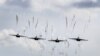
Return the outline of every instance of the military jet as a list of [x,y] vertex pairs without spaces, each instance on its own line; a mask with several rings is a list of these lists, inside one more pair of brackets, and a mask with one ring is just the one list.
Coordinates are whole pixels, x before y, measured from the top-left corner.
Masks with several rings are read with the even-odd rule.
[[47,41],[52,41],[57,43],[66,41],[68,40],[59,40],[58,38],[55,40],[49,40]]
[[40,37],[36,36],[34,38],[32,37],[28,39],[40,40],[46,40],[43,38],[39,38],[43,35],[40,35]]
[[23,37],[28,37],[26,36],[25,36],[17,34],[9,34],[10,36],[14,36],[18,38]]
[[76,38],[68,38],[79,42],[80,41],[89,41],[85,39],[81,39],[79,36]]

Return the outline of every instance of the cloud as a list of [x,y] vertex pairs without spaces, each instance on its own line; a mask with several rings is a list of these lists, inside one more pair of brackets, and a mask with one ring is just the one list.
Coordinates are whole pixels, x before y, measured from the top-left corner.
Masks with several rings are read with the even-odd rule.
[[26,38],[18,38],[11,36],[8,35],[11,34],[16,34],[16,32],[14,30],[10,29],[5,29],[1,31],[0,32],[0,46],[7,46],[5,47],[10,46],[14,46],[12,45],[17,46],[18,45],[26,48],[30,48],[36,50],[40,50],[41,49],[40,44],[33,40],[30,40]]
[[[10,37],[8,37],[10,32],[12,34],[13,33],[14,34],[15,32],[13,30],[9,29],[9,30],[5,29],[4,30],[0,31],[0,43],[4,45],[9,45],[9,41],[8,40],[12,39]],[[7,40],[7,41],[6,40]],[[8,42],[7,41],[8,41]]]
[[1,5],[5,4],[6,0],[0,0],[0,5]]
[[61,9],[61,8],[69,6],[71,3],[76,2],[72,0],[31,0],[31,5],[33,9],[33,11],[38,11],[51,10],[56,10],[54,11]]
[[11,6],[24,8],[29,8],[30,6],[30,0],[7,0],[5,4]]
[[86,0],[84,1],[76,2],[72,4],[73,7],[82,8],[93,8],[100,7],[100,0]]
[[[38,26],[39,29],[38,31],[41,29],[41,27],[43,27],[44,24],[41,23],[41,22],[45,22],[47,18],[49,22],[50,25],[53,25],[54,28],[54,32],[53,35],[55,36],[56,34],[59,37],[59,39],[62,39],[63,36],[62,35],[63,33],[60,32],[66,32],[65,30],[65,25],[64,24],[65,24],[65,20],[64,19],[65,19],[65,16],[67,16],[68,17],[69,28],[70,28],[69,31],[67,31],[67,33],[69,33],[69,35],[72,35],[68,37],[64,36],[64,38],[77,37],[75,35],[76,35],[80,33],[82,35],[81,37],[89,40],[88,42],[84,42],[84,45],[82,45],[84,50],[82,50],[82,53],[84,53],[85,51],[87,51],[87,54],[85,53],[85,55],[81,55],[81,56],[91,56],[91,55],[87,55],[90,54],[90,51],[92,51],[92,54],[95,54],[93,53],[94,50],[93,49],[95,49],[95,47],[98,47],[96,45],[99,45],[99,38],[97,38],[98,35],[97,36],[95,36],[95,34],[100,33],[98,32],[96,33],[96,31],[99,31],[99,25],[100,23],[99,24],[94,24],[94,23],[97,23],[97,21],[100,21],[100,20],[97,20],[98,19],[100,18],[96,16],[100,14],[98,14],[99,13],[100,9],[94,10],[94,9],[86,10],[86,9],[73,8],[69,11],[66,10],[67,5],[66,4],[69,3],[69,4],[73,2],[70,1],[70,2],[66,2],[67,1],[61,0],[59,1],[59,0],[56,0],[55,1],[54,0],[52,1],[52,0],[46,0],[44,1],[44,0],[41,1],[40,0],[34,0],[33,2],[31,2],[31,5],[30,5],[32,8],[33,11],[43,11],[43,12],[46,11],[46,13],[44,14],[44,16],[43,16],[43,13],[41,13],[39,12],[39,13],[37,13],[37,14],[35,13],[35,18],[39,18],[39,27]],[[4,30],[0,31],[0,40],[3,40],[2,42],[0,42],[0,46],[1,46],[1,44],[5,46],[6,45],[6,46],[12,46],[12,45],[15,45],[15,46],[21,46],[27,48],[35,49],[35,50],[40,49],[40,46],[39,43],[37,43],[36,41],[33,40],[30,40],[25,38],[16,38],[16,37],[9,36],[8,34],[13,34],[16,33],[14,30],[11,29],[4,29]],[[59,52],[60,51],[60,48],[61,50],[63,49],[63,51],[62,52],[65,52],[68,51],[69,53],[68,54],[74,54],[73,52],[74,52],[75,46],[72,46],[72,49],[70,48],[69,49],[71,49],[71,50],[65,50],[65,48],[63,48],[64,47],[66,46],[61,43],[61,44],[58,44],[58,46],[55,45],[55,44],[51,43],[51,46],[50,43],[47,41],[42,43],[45,44],[45,46],[47,46],[47,47],[45,47],[45,50],[44,50],[45,52],[43,54],[45,54],[47,56],[49,52],[48,51],[50,47],[52,48],[52,46],[56,46],[56,50],[54,51]],[[24,22],[23,19],[24,18],[24,21],[26,18],[30,19],[32,17],[30,16],[31,14],[28,14],[29,12],[28,13],[26,11],[23,11],[25,15],[23,15],[23,13],[20,13],[20,16],[19,17],[20,17],[20,21],[21,23],[20,23],[20,26],[18,27],[20,29],[23,25],[26,25],[23,23],[22,22]],[[13,20],[10,20],[10,18],[8,16],[6,16],[7,18],[5,18],[6,20],[3,20],[3,22],[1,22],[1,27],[5,28],[6,27],[8,26],[11,27],[11,24],[13,24],[14,22]],[[75,28],[74,33],[71,32],[70,29],[73,29],[71,28],[72,25],[70,25],[71,24],[71,20],[73,18],[73,14],[75,14],[76,15],[75,20],[77,20],[77,24]],[[84,26],[83,24],[87,24],[88,22],[87,22],[89,18],[89,16],[91,17],[92,23],[91,27],[90,27],[88,29],[86,28],[86,32],[84,34],[82,31],[83,30]],[[14,19],[15,18],[15,15],[14,15],[14,10],[12,14],[7,14],[7,12],[4,14],[4,17],[5,17],[5,14],[6,14],[8,15],[11,16],[11,19]],[[32,31],[33,28],[32,29],[30,29],[30,31],[28,31],[28,34],[31,34],[32,33],[31,31]],[[76,45],[75,44],[77,45],[76,42],[73,41],[73,42],[72,41],[69,41],[72,42],[72,44]],[[66,10],[66,11],[63,12],[63,13],[60,14],[60,12],[62,12],[63,9]],[[14,5],[14,6],[19,6],[19,7],[22,7],[20,5]],[[11,24],[7,24],[7,22],[9,23],[9,21],[11,22]],[[96,43],[97,40],[96,39],[98,39],[98,44]],[[98,48],[96,49],[95,52],[99,52],[97,51]],[[3,39],[8,38],[7,40],[3,40]],[[12,6],[10,3],[8,6]],[[19,12],[23,12],[20,9]],[[56,14],[55,11],[59,11]],[[49,36],[47,36],[48,39],[50,37],[50,35]],[[5,23],[6,22],[5,26],[4,24],[2,24],[2,23]],[[7,18],[9,18],[9,21],[7,21],[8,20]],[[32,4],[32,3],[36,3],[36,4]],[[27,23],[27,21],[25,21],[25,23]],[[51,12],[51,10],[54,10]],[[54,15],[51,17],[51,15]],[[49,32],[51,29],[49,29]],[[53,38],[56,39],[56,37]],[[34,51],[34,53],[37,51]],[[27,8],[26,6],[25,8]],[[11,9],[10,11],[12,11]],[[48,10],[47,12],[46,10]],[[65,13],[65,15],[63,15]],[[46,16],[48,14],[48,16]],[[70,34],[70,32],[72,33]],[[87,37],[86,35],[88,35]],[[96,37],[95,39],[94,37]],[[93,47],[92,45],[94,45]],[[69,51],[71,51],[70,53]],[[38,54],[40,54],[39,52]],[[27,35],[30,36],[30,35]],[[60,2],[60,1],[62,1]],[[36,16],[36,15],[38,15]],[[58,23],[58,22],[60,22]],[[74,23],[72,22],[72,23]],[[8,25],[6,26],[6,25]],[[52,27],[50,26],[50,27]],[[55,30],[55,29],[57,29]],[[62,30],[62,29],[64,29]],[[58,34],[60,34],[58,35]],[[85,35],[83,36],[83,35]],[[35,56],[37,56],[35,55]],[[18,9],[17,9],[18,10]],[[7,10],[8,11],[8,10]],[[16,13],[15,13],[16,14]],[[32,14],[33,15],[33,14]],[[60,14],[60,15],[59,14]],[[44,19],[45,18],[45,19]],[[2,20],[1,20],[2,21]],[[96,21],[97,20],[97,21]],[[7,22],[6,22],[7,21]],[[94,21],[95,21],[95,22]],[[93,23],[94,22],[94,23]],[[33,26],[33,25],[32,25]],[[98,26],[98,27],[97,27]],[[34,31],[33,31],[34,32]],[[82,33],[81,32],[82,32]],[[66,34],[65,34],[66,35]],[[60,35],[61,35],[61,36]],[[74,36],[73,35],[74,35]],[[94,36],[93,35],[94,35]],[[60,37],[59,36],[60,36]],[[51,38],[50,38],[51,39]],[[91,41],[92,40],[92,41]],[[49,44],[49,45],[48,45]],[[71,45],[70,46],[71,46]],[[92,46],[92,47],[91,46]],[[99,46],[98,46],[99,47]],[[62,47],[62,48],[61,48]],[[90,48],[91,47],[91,48]],[[51,49],[50,49],[51,50]],[[87,50],[86,49],[87,49]],[[58,50],[59,50],[59,51]],[[58,53],[57,54],[58,54]],[[96,54],[96,53],[95,53]],[[98,55],[99,55],[99,54]],[[2,56],[2,55],[1,56]],[[57,56],[58,56],[58,55]]]

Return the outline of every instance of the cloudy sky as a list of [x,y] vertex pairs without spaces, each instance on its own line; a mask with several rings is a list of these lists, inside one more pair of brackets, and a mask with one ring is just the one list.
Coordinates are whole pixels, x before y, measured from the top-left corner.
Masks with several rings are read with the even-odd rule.
[[[100,43],[99,39],[100,35],[100,18],[100,0],[0,0],[0,56],[68,56],[100,56]],[[39,42],[25,38],[18,38],[11,36],[8,35],[11,34],[15,34],[18,33],[31,37],[29,36],[34,36],[42,34],[43,35],[42,38],[46,38],[47,40],[51,39],[55,39],[58,37],[59,39],[68,39],[69,43],[70,43],[69,49],[67,43],[58,43],[58,44],[46,41],[39,41]],[[69,40],[68,38],[74,38],[78,36],[80,36],[80,38],[89,39],[87,40],[89,41],[85,42],[78,43],[72,40]],[[16,24],[16,15],[18,15],[18,24]],[[45,33],[45,28],[48,23],[47,33]],[[66,17],[68,22],[67,27],[66,26]],[[37,27],[35,30],[35,26],[37,22],[38,21]],[[52,51],[52,49],[54,46],[56,50]],[[30,21],[30,26],[29,28],[28,21]],[[79,49],[78,44],[81,44],[81,46]],[[74,28],[73,30],[74,23],[76,23]],[[77,54],[74,52],[77,51]],[[25,33],[24,31],[25,29]]]

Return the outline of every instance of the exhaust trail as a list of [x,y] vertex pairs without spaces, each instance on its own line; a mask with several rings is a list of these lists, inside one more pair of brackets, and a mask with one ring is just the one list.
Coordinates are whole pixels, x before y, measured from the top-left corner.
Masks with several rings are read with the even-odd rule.
[[34,25],[34,15],[32,19],[33,23]]
[[66,28],[68,28],[68,21],[67,17],[65,18],[66,24]]
[[38,23],[38,18],[35,26],[35,30],[36,30]]
[[28,20],[28,23],[30,29],[30,20]]
[[16,17],[16,25],[18,25],[18,20],[19,22],[18,16],[17,14]]
[[83,30],[83,34],[85,32],[89,25],[91,21],[90,17],[89,17],[87,25],[86,23]]
[[67,41],[67,46],[69,49],[69,43],[67,39],[65,43],[64,41],[65,46]]
[[25,37],[25,42],[27,45],[30,52],[30,55],[34,56],[33,55],[33,51],[30,44],[28,43],[26,38]]
[[48,21],[45,28],[45,34],[47,34],[48,26]]
[[76,20],[73,26],[73,30],[71,31],[74,31],[75,25],[76,27]]

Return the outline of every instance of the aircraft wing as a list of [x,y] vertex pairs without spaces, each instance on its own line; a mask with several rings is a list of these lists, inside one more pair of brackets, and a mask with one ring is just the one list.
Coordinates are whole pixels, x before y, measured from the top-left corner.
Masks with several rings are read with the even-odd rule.
[[80,40],[83,41],[87,41],[89,40],[83,39]]
[[76,38],[70,38],[68,39],[76,40]]
[[38,39],[42,40],[46,40],[43,38],[38,38]]
[[28,39],[36,39],[32,37],[30,38]]
[[26,36],[20,35],[20,37],[28,37]]
[[50,41],[56,41],[54,40],[47,40]]
[[58,40],[61,42],[62,41],[63,42],[68,40]]
[[64,40],[58,40],[61,42],[66,41]]
[[26,37],[29,39],[34,39],[36,37]]
[[14,34],[8,34],[11,36],[17,36]]

